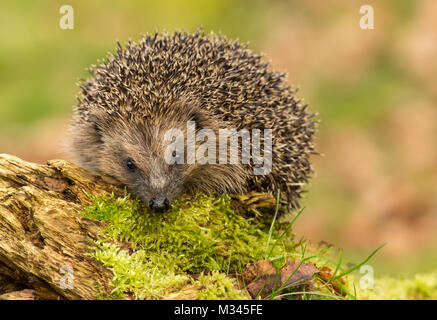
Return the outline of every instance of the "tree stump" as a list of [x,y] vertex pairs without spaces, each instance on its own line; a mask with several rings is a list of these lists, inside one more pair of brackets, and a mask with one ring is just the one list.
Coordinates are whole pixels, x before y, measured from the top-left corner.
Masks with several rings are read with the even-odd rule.
[[10,155],[0,154],[0,299],[98,299],[101,295],[110,293],[112,273],[101,264],[88,256],[90,239],[99,239],[98,232],[105,226],[103,222],[81,216],[77,213],[85,206],[90,204],[89,195],[104,195],[112,192],[117,195],[124,195],[123,187],[110,178],[87,171],[64,160],[54,160],[42,165],[27,162]]

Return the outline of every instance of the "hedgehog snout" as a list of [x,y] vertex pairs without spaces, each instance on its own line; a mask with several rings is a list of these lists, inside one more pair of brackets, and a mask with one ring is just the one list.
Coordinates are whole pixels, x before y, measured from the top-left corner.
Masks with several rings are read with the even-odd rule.
[[149,208],[154,212],[163,212],[167,211],[170,207],[170,205],[169,201],[165,195],[161,193],[160,194],[152,195],[150,200],[149,203]]

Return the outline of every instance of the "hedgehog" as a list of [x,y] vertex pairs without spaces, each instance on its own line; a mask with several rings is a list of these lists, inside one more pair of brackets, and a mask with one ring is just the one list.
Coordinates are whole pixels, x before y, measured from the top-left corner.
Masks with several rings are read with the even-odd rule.
[[[145,35],[137,42],[130,40],[123,46],[117,41],[117,50],[89,68],[90,78],[79,80],[80,90],[72,121],[69,125],[67,147],[76,163],[85,168],[115,178],[155,213],[166,211],[178,196],[184,194],[194,195],[199,192],[209,194],[240,194],[254,191],[281,195],[281,202],[290,209],[299,207],[299,200],[306,184],[314,172],[309,157],[315,153],[313,139],[317,125],[316,114],[308,111],[308,106],[296,97],[296,90],[287,83],[286,73],[274,71],[270,62],[263,59],[263,55],[253,53],[247,45],[214,33],[206,34],[199,28],[196,32],[176,31],[171,34],[164,31]],[[218,134],[220,130],[230,129],[232,133],[248,130],[271,133],[271,148],[264,151],[264,155],[270,153],[271,169],[264,174],[254,174],[254,169],[260,167],[254,156],[249,153],[245,162],[215,161],[187,161],[191,151],[172,152],[169,159],[169,147],[175,141],[167,139],[169,130],[177,130],[183,134],[188,134],[188,123],[192,123],[196,134],[206,129]],[[227,148],[216,148],[207,151],[219,157]],[[238,137],[238,156],[242,158],[242,136]],[[196,138],[194,150],[203,144]],[[266,135],[261,137],[261,144],[266,145]],[[182,142],[183,150],[188,149],[187,142]],[[229,154],[222,159],[229,160]]]

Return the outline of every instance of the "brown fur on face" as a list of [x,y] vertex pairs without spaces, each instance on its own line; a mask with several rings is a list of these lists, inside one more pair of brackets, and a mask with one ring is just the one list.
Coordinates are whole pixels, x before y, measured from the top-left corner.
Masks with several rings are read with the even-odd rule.
[[[69,149],[78,163],[86,168],[110,175],[127,185],[132,192],[146,202],[156,193],[164,193],[171,202],[177,195],[185,192],[193,194],[199,191],[221,193],[239,193],[248,191],[269,192],[275,194],[280,190],[282,201],[290,207],[297,207],[304,187],[313,171],[309,160],[314,151],[313,137],[316,131],[317,122],[304,103],[295,97],[296,91],[287,84],[284,73],[273,71],[269,63],[240,43],[215,34],[205,35],[199,30],[193,34],[181,32],[146,35],[138,42],[129,41],[125,48],[119,44],[117,51],[90,69],[92,77],[81,82],[81,92],[70,129]],[[216,132],[220,129],[271,129],[273,138],[272,169],[267,175],[253,175],[254,163],[237,165],[199,164],[168,165],[164,160],[164,151],[169,144],[162,139],[167,129],[178,129],[185,132],[187,121],[195,121],[197,129],[208,128]],[[128,170],[127,159],[134,161],[136,170]]]
[[[186,137],[186,127],[188,121],[194,121],[196,125],[196,131],[207,128],[218,132],[219,127],[216,120],[207,117],[198,107],[198,103],[192,100],[181,98],[159,117],[152,117],[144,119],[131,119],[125,114],[110,115],[105,112],[98,111],[90,115],[90,121],[86,122],[79,121],[72,123],[70,130],[75,133],[70,135],[69,147],[76,152],[77,161],[84,167],[100,173],[110,175],[127,186],[130,191],[147,204],[153,195],[162,194],[171,202],[179,195],[183,193],[194,194],[200,191],[208,193],[239,193],[243,191],[247,180],[247,171],[241,165],[199,164],[196,160],[195,164],[187,164],[185,159],[184,164],[169,164],[165,158],[165,150],[172,143],[164,139],[165,133],[170,129],[177,129],[182,131]],[[127,165],[128,159],[135,164],[135,169],[130,169]],[[196,148],[202,143],[196,141]]]

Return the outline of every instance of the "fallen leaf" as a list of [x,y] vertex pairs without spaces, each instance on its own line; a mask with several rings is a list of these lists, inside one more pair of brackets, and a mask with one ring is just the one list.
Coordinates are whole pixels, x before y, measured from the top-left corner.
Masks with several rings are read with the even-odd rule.
[[261,297],[262,299],[269,298],[274,298],[287,288],[299,286],[305,286],[308,290],[312,290],[312,278],[314,274],[319,272],[316,266],[310,263],[301,264],[301,260],[287,260],[286,264],[280,269],[275,268],[270,261],[260,260],[254,264],[248,264],[243,275],[247,290],[253,299],[254,298]]
[[311,263],[307,263],[299,265],[301,263],[300,260],[295,260],[293,261],[287,260],[286,264],[282,267],[281,271],[281,275],[285,283],[286,280],[285,286],[289,287],[294,286],[299,286],[299,285],[311,283],[313,274],[320,272],[315,266],[315,265]]
[[332,279],[333,272],[330,268],[325,266],[320,270],[319,275],[321,278],[337,295],[346,296],[346,293],[341,289],[341,285],[345,285],[345,281],[341,278],[336,279]]

